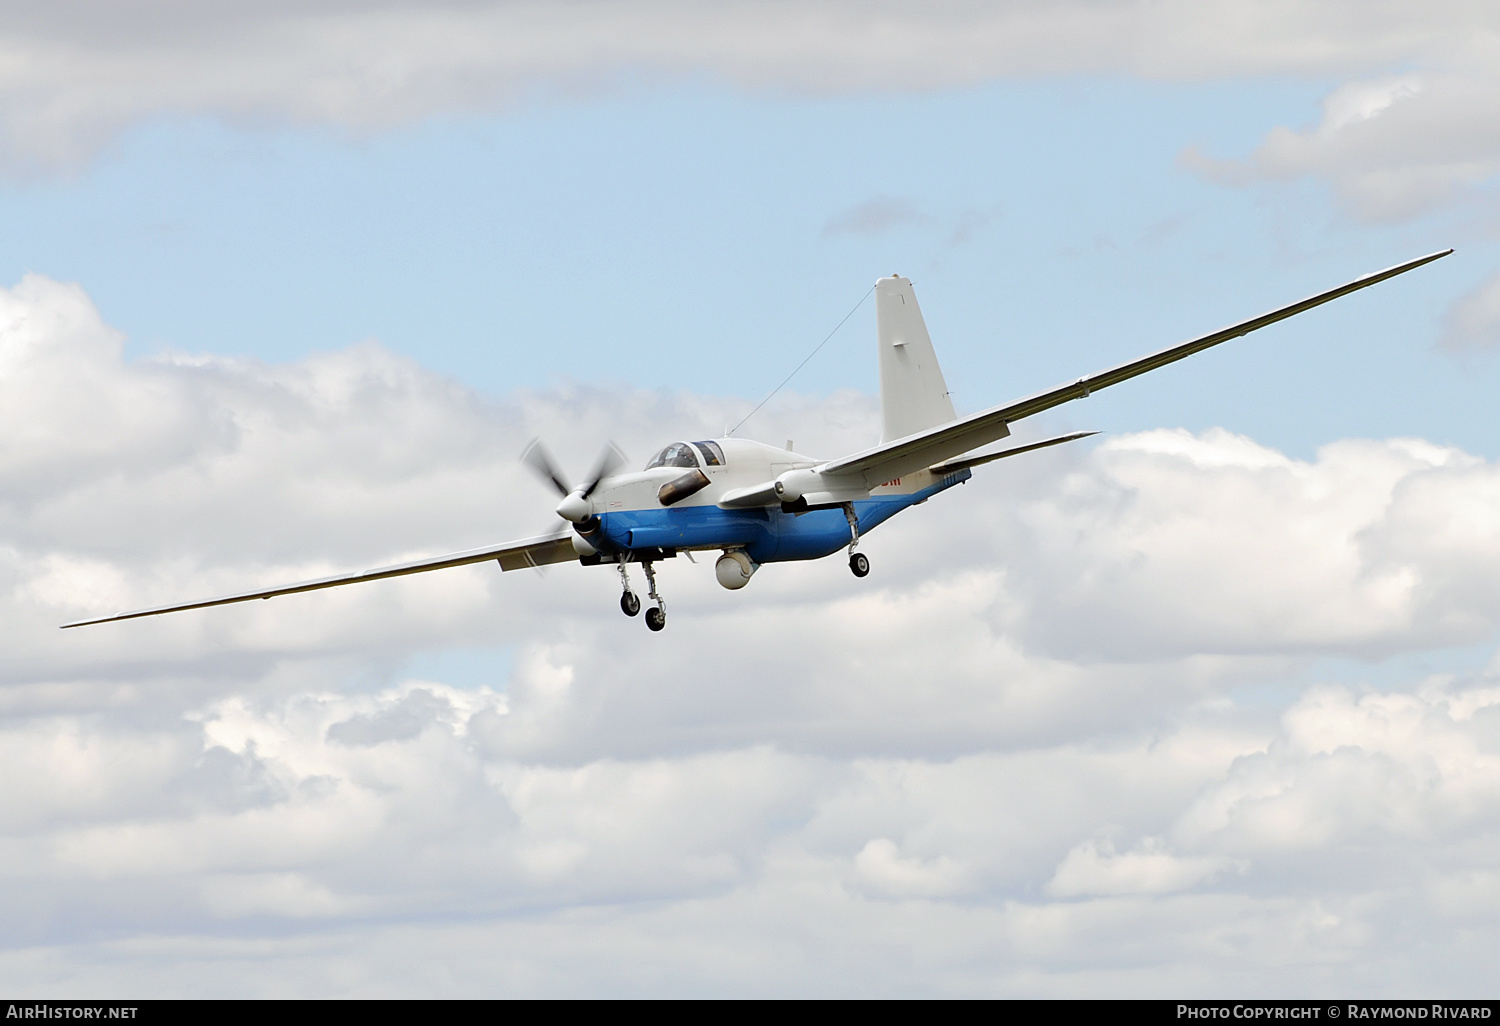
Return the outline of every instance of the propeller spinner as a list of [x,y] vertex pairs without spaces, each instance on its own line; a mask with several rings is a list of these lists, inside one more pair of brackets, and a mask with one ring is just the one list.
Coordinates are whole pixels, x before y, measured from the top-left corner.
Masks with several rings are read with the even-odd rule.
[[624,464],[624,456],[613,443],[606,444],[583,486],[571,488],[549,453],[539,440],[533,440],[523,453],[521,459],[540,477],[554,487],[562,498],[555,510],[559,517],[576,524],[584,523],[592,516],[592,506],[588,499],[603,480]]

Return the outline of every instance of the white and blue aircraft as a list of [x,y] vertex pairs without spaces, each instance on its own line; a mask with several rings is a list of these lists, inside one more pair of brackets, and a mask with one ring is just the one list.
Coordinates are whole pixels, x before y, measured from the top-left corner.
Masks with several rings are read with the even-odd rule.
[[653,563],[683,553],[720,551],[714,574],[725,589],[742,589],[762,564],[821,558],[847,549],[851,572],[861,578],[869,574],[870,562],[858,549],[862,536],[897,514],[969,479],[973,467],[1096,433],[1080,432],[982,455],[965,455],[1010,435],[1010,424],[1249,333],[1450,254],[1450,249],[1403,263],[1246,321],[1042,393],[959,418],[955,412],[910,281],[895,275],[875,284],[882,425],[880,444],[838,459],[823,460],[741,438],[673,442],[658,451],[641,471],[622,472],[619,452],[608,447],[584,485],[572,488],[537,442],[522,455],[562,496],[554,511],[565,523],[557,533],[360,572],[174,605],[132,611],[63,625],[74,627],[294,594],[489,561],[507,571],[568,561],[616,567],[622,584],[621,609],[632,617],[642,609],[627,572],[631,563],[641,564],[649,589],[645,623],[655,632],[666,626],[666,606],[658,591]]

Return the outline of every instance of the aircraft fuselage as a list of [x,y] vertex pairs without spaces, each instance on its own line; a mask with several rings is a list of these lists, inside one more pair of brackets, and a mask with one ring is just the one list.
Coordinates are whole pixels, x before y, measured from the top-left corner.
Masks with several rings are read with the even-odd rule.
[[[795,504],[726,510],[717,504],[726,493],[780,476],[787,470],[816,468],[822,462],[785,449],[743,439],[721,438],[709,443],[673,443],[689,449],[674,466],[662,466],[606,478],[590,498],[592,516],[577,528],[586,562],[632,560],[638,554],[664,556],[682,550],[741,549],[755,564],[822,558],[848,546],[853,534],[844,508],[797,509]],[[866,498],[850,501],[861,536],[903,510],[970,478],[968,469],[940,477],[925,470],[873,487]],[[664,507],[660,497],[664,487],[696,470],[710,482],[680,502]],[[585,548],[592,547],[601,559],[589,559]],[[697,463],[687,467],[687,457]]]

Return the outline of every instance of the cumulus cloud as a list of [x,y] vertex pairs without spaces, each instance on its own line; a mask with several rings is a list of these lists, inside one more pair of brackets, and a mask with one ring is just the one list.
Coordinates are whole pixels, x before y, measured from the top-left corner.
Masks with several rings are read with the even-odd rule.
[[1148,838],[1135,850],[1117,853],[1109,842],[1088,841],[1070,851],[1045,887],[1047,894],[1063,897],[1094,895],[1144,894],[1168,893],[1186,889],[1212,878],[1225,867],[1221,860],[1175,856],[1163,848],[1156,838]]
[[1364,5],[1342,2],[1140,3],[1136,1],[980,4],[954,0],[915,7],[876,0],[701,4],[680,0],[595,0],[565,4],[520,0],[468,3],[433,0],[189,5],[142,0],[132,3],[10,4],[0,36],[0,115],[12,167],[50,168],[83,160],[123,126],[153,115],[213,115],[244,120],[324,124],[364,131],[445,112],[495,110],[535,94],[569,95],[633,81],[711,76],[746,87],[815,92],[962,87],[1002,76],[1071,73],[1121,73],[1173,79],[1274,74],[1358,74],[1444,58],[1474,38],[1493,38],[1497,17],[1487,5],[1461,2]]
[[[1324,857],[1331,849],[1356,849],[1376,835],[1391,849],[1414,846],[1463,822],[1483,848],[1488,848],[1500,796],[1500,756],[1488,742],[1492,732],[1480,723],[1493,719],[1500,695],[1490,682],[1461,691],[1434,680],[1410,693],[1357,695],[1343,687],[1314,688],[1284,714],[1281,735],[1266,751],[1241,758],[1221,784],[1203,794],[1177,826],[1184,838],[1246,853]],[[1356,855],[1350,871],[1367,868],[1356,863],[1393,858],[1394,850]]]
[[1500,134],[1495,127],[1498,114],[1493,32],[1472,52],[1426,71],[1353,80],[1338,87],[1324,99],[1320,123],[1302,131],[1278,125],[1246,161],[1217,161],[1189,148],[1184,161],[1209,177],[1232,184],[1313,177],[1328,181],[1348,212],[1359,219],[1376,222],[1401,221],[1432,212],[1457,200],[1486,197],[1480,189],[1500,173]]
[[[1091,471],[1003,516],[995,529],[1012,534],[1007,581],[1024,600],[1025,636],[1053,651],[1141,659],[1188,652],[1255,653],[1341,650],[1371,658],[1396,648],[1466,643],[1486,638],[1500,610],[1500,594],[1479,579],[1500,553],[1485,514],[1499,481],[1492,466],[1458,451],[1413,439],[1340,441],[1323,447],[1315,462],[1302,462],[1218,429],[1200,435],[1165,429],[1109,441],[1099,450]],[[1475,517],[1450,504],[1461,493]]]
[[[1500,617],[1500,471],[1482,459],[1415,439],[1340,441],[1303,462],[1224,431],[1161,430],[1004,462],[867,538],[876,573],[858,582],[836,560],[765,567],[742,593],[719,590],[707,565],[662,564],[673,620],[659,636],[617,613],[612,574],[562,565],[543,575],[479,567],[235,607],[61,633],[64,619],[533,534],[550,516],[548,495],[515,460],[528,437],[546,436],[565,465],[584,466],[609,436],[639,458],[673,435],[706,437],[743,403],[709,397],[571,388],[488,400],[369,344],[282,365],[168,354],[131,362],[80,288],[33,275],[0,295],[0,769],[9,785],[0,796],[0,979],[36,991],[172,994],[877,993],[973,994],[1464,991],[1494,950],[1500,808],[1500,678],[1493,667],[1376,690],[1349,678],[1297,683],[1310,660],[1486,643]],[[853,451],[878,432],[873,402],[848,394],[817,401],[791,396],[754,423],[817,454]],[[508,665],[457,675],[407,670],[414,655],[455,646],[509,649]],[[1239,701],[1242,688],[1285,692],[1281,705]]]
[[[1201,707],[1155,737],[1127,733],[1106,744],[978,754],[948,761],[801,757],[765,747],[548,766],[483,756],[457,721],[368,748],[327,741],[325,725],[357,708],[398,708],[401,688],[370,696],[298,695],[251,710],[230,700],[208,710],[204,742],[255,748],[291,786],[277,801],[195,813],[161,808],[23,830],[7,821],[6,905],[32,910],[7,922],[0,978],[108,988],[122,960],[138,967],[135,988],[155,993],[511,993],[814,992],[912,993],[1210,993],[1236,981],[1258,993],[1306,993],[1331,984],[1379,995],[1413,987],[1450,993],[1483,969],[1493,939],[1495,831],[1500,795],[1493,716],[1500,690],[1490,681],[1389,696],[1334,688],[1311,691],[1276,723],[1234,736]],[[472,710],[481,704],[455,689],[424,686]],[[288,965],[289,973],[245,971],[251,949],[257,966]],[[1086,839],[1104,824],[1126,845]],[[35,895],[67,893],[68,900],[37,909]],[[144,928],[157,936],[148,947],[133,939]],[[86,938],[69,916],[88,916]],[[7,748],[27,733],[11,726]]]

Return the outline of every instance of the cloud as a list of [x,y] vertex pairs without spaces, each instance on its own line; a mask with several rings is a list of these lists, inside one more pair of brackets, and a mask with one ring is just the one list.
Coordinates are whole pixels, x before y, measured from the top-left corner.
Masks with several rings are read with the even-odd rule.
[[[267,760],[280,774],[330,780],[273,804],[208,814],[116,812],[98,823],[7,834],[6,907],[30,911],[7,922],[0,979],[39,978],[34,960],[46,954],[59,985],[107,987],[122,963],[136,968],[142,992],[273,994],[824,992],[934,993],[1211,992],[1239,979],[1256,992],[1306,992],[1333,983],[1388,995],[1420,983],[1448,993],[1486,963],[1495,907],[1490,874],[1500,794],[1493,716],[1500,690],[1490,681],[1382,695],[1331,687],[1309,691],[1273,725],[1224,731],[1225,718],[1202,706],[1153,735],[1127,731],[1108,742],[978,754],[951,760],[809,758],[759,746],[636,760],[602,759],[552,766],[488,759],[464,741],[460,723],[370,749],[328,742],[319,726],[357,706],[400,704],[396,689],[371,697],[294,695],[250,713],[226,706],[215,738],[233,746],[240,731],[281,737]],[[1126,845],[1086,839],[1107,822]],[[89,917],[84,936],[68,920],[69,911]],[[1370,965],[1394,967],[1390,978],[1365,975]],[[55,895],[51,910],[36,908],[36,895]]]
[[687,0],[428,2],[254,4],[94,3],[12,6],[0,35],[0,117],[10,169],[39,171],[78,165],[129,125],[154,116],[216,116],[248,123],[318,124],[365,132],[445,113],[500,110],[539,95],[567,96],[618,88],[630,82],[715,77],[742,87],[817,94],[962,87],[1006,76],[1121,74],[1176,80],[1271,75],[1370,74],[1414,64],[1437,65],[1495,35],[1497,15],[1484,4],[1389,3],[1376,10],[1349,2],[1225,4],[1106,2],[976,4],[955,0],[920,6],[853,0],[702,5]]
[[1193,434],[1165,429],[1111,440],[1098,451],[1089,472],[1019,502],[989,524],[1009,554],[1006,579],[1026,620],[1011,623],[1034,646],[1071,655],[1089,652],[1114,658],[1159,658],[1169,652],[1280,653],[1339,650],[1374,658],[1393,647],[1468,643],[1489,636],[1500,598],[1470,573],[1500,558],[1496,537],[1479,514],[1499,480],[1490,466],[1460,452],[1417,440],[1341,441],[1325,446],[1309,464],[1219,430]]
[[949,857],[939,856],[931,860],[902,857],[897,844],[886,837],[871,839],[854,858],[854,873],[857,880],[876,894],[893,897],[942,897],[971,890],[963,878],[963,870]]
[[[1356,694],[1343,687],[1314,688],[1283,715],[1282,737],[1264,753],[1242,759],[1224,783],[1203,796],[1178,826],[1185,835],[1204,837],[1248,851],[1291,852],[1326,851],[1330,845],[1357,845],[1374,832],[1391,842],[1420,840],[1467,820],[1483,831],[1493,827],[1493,817],[1500,809],[1500,756],[1484,740],[1488,729],[1472,732],[1500,703],[1500,694],[1491,685],[1457,692],[1434,680],[1412,694]],[[1483,808],[1478,821],[1468,817]]]
[[[132,126],[156,118],[211,117],[244,126],[311,125],[361,135],[444,116],[493,113],[661,83],[714,81],[753,92],[818,96],[964,88],[998,80],[1075,75],[1117,75],[1178,83],[1287,76],[1335,81],[1316,125],[1276,125],[1246,158],[1185,146],[1180,163],[1208,179],[1231,185],[1315,179],[1328,184],[1348,215],[1367,222],[1398,222],[1459,206],[1489,205],[1500,163],[1495,55],[1500,18],[1489,5],[1464,2],[1383,4],[1378,10],[1346,1],[1196,4],[1184,0],[982,4],[951,0],[916,7],[875,0],[702,4],[681,0],[593,0],[564,4],[525,0],[278,4],[90,3],[15,7],[0,30],[0,171],[22,178],[78,170]],[[923,216],[905,199],[878,196],[829,220],[824,234],[879,232]],[[960,213],[948,242],[966,243],[988,215]]]
[[359,714],[331,725],[327,731],[328,740],[342,744],[368,747],[388,741],[411,740],[452,710],[451,704],[431,691],[423,688],[414,688],[398,703],[375,714]]
[[1002,205],[996,204],[987,209],[968,208],[960,212],[952,232],[947,241],[948,247],[966,244],[972,241],[978,233],[999,217],[1003,209]]
[[1398,222],[1424,215],[1460,200],[1484,199],[1483,189],[1500,171],[1500,133],[1494,128],[1499,111],[1493,54],[1480,52],[1457,64],[1428,71],[1356,80],[1341,85],[1324,100],[1319,124],[1302,132],[1282,126],[1274,128],[1246,161],[1215,161],[1190,148],[1184,155],[1185,164],[1209,177],[1232,185],[1313,177],[1328,181],[1346,210],[1361,221]]
[[1226,867],[1223,859],[1183,858],[1164,850],[1158,839],[1148,838],[1134,851],[1117,853],[1112,844],[1089,841],[1071,850],[1046,885],[1046,893],[1060,897],[1095,895],[1159,894],[1184,890],[1211,879]]
[[921,213],[912,201],[904,199],[881,195],[856,205],[828,220],[822,233],[827,237],[843,234],[868,235],[880,234],[900,225],[927,222],[932,220]]
[[[825,238],[841,235],[878,235],[904,225],[932,226],[938,223],[938,219],[921,211],[913,201],[879,194],[838,214],[826,221],[823,233]],[[944,245],[951,247],[969,243],[999,216],[1001,207],[996,205],[986,209],[966,208],[958,212]]]
[[[1305,462],[1228,432],[1154,431],[1005,462],[867,537],[876,573],[858,582],[836,561],[766,566],[743,592],[724,592],[703,564],[662,563],[673,620],[660,636],[619,615],[610,573],[560,565],[545,576],[484,567],[65,633],[56,624],[87,613],[288,580],[535,533],[552,502],[516,461],[527,438],[545,436],[565,466],[585,466],[608,436],[641,458],[670,436],[709,436],[739,399],[575,387],[488,400],[371,344],[281,365],[168,353],[131,362],[82,289],[33,275],[0,298],[0,774],[0,981],[70,993],[306,995],[775,993],[1102,994],[1462,991],[1489,964],[1495,941],[1500,682],[1493,667],[1369,688],[1337,661],[1491,643],[1500,613],[1500,471],[1484,459],[1415,439],[1339,441]],[[866,445],[878,430],[873,401],[847,393],[817,401],[792,396],[763,414],[765,430],[830,456]],[[418,675],[405,669],[419,653],[485,646],[510,650],[509,668]]]

